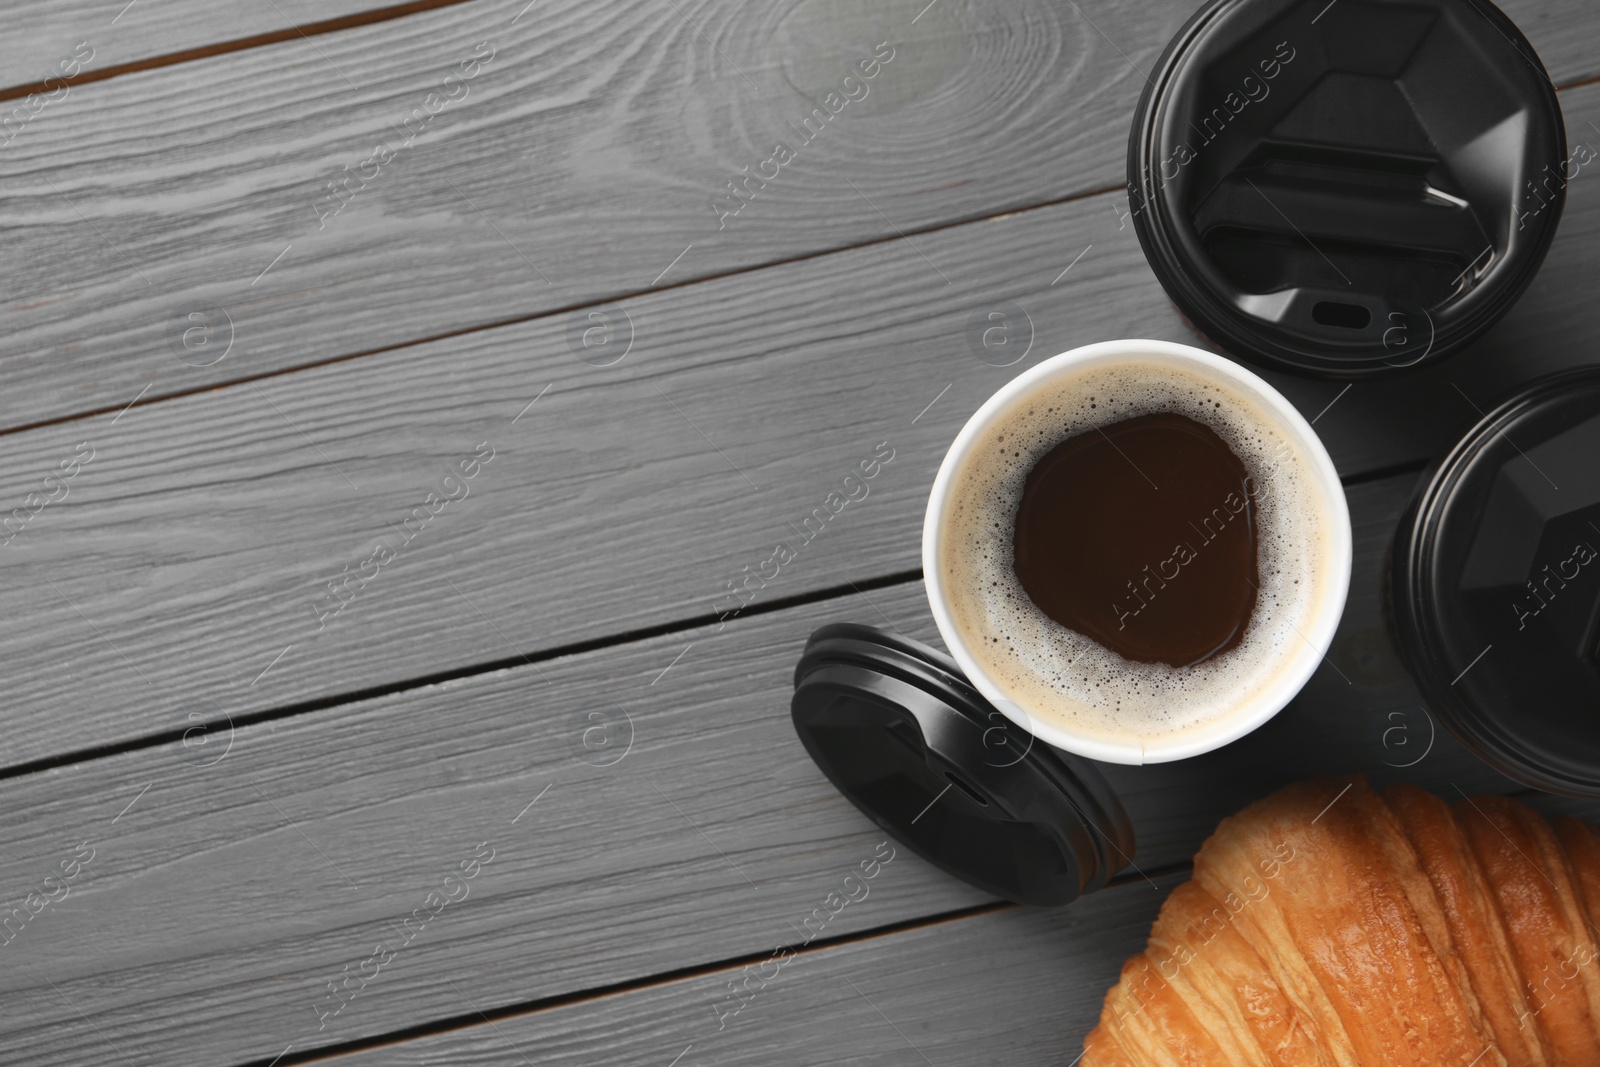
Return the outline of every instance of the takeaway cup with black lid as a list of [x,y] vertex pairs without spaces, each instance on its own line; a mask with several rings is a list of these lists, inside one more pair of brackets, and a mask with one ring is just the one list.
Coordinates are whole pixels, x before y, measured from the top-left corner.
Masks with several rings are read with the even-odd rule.
[[1398,526],[1390,563],[1391,624],[1403,658],[1433,712],[1472,750],[1507,775],[1539,789],[1577,796],[1600,797],[1600,366],[1545,377],[1517,391],[1482,419],[1430,472]]
[[1344,379],[1375,377],[1438,361],[1482,334],[1510,308],[1532,279],[1556,231],[1569,171],[1564,127],[1553,86],[1532,47],[1513,23],[1485,0],[1212,0],[1185,25],[1151,71],[1133,123],[1128,158],[1129,208],[1152,270],[1182,313],[1226,351],[1273,369]]

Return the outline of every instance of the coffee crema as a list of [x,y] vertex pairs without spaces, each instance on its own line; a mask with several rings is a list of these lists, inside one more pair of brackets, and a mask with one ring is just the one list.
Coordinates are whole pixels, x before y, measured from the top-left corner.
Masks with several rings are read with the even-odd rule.
[[1322,586],[1333,541],[1332,521],[1307,458],[1300,455],[1272,408],[1233,383],[1171,361],[1131,359],[1092,365],[1037,387],[991,421],[952,476],[940,532],[938,563],[953,621],[986,674],[1019,706],[1058,718],[1061,727],[1121,745],[1161,742],[1224,718],[1274,681],[1298,653],[1320,599],[1339,594]]

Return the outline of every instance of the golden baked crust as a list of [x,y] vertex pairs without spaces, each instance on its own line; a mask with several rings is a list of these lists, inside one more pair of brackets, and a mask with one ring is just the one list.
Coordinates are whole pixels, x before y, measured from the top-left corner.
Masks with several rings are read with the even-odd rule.
[[1477,797],[1452,806],[1414,786],[1394,786],[1380,796],[1361,778],[1318,779],[1286,788],[1223,822],[1195,858],[1193,880],[1177,888],[1163,905],[1145,951],[1126,963],[1086,1044],[1081,1067],[1305,1067],[1600,1067],[1600,833],[1576,820],[1547,821],[1526,806],[1502,797]]

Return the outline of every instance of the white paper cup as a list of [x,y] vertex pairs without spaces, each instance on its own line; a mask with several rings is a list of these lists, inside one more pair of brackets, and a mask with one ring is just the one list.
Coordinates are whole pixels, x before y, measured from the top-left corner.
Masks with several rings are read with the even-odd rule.
[[[1220,747],[1260,727],[1291,700],[1318,667],[1329,648],[1346,601],[1351,568],[1352,538],[1345,496],[1336,468],[1310,425],[1280,393],[1254,373],[1226,359],[1186,345],[1138,339],[1104,342],[1070,350],[1040,362],[1002,387],[973,414],[952,443],[935,478],[925,516],[921,557],[931,610],[945,644],[974,687],[1012,721],[1045,743],[1095,760],[1126,764],[1164,762],[1191,757]],[[1315,579],[1321,585],[1308,626],[1301,626],[1291,654],[1269,665],[1272,676],[1234,709],[1174,736],[1136,743],[1114,741],[1078,730],[1049,707],[1017,699],[983,670],[953,619],[939,564],[944,514],[955,477],[988,427],[1041,387],[1072,377],[1093,366],[1132,361],[1178,366],[1218,380],[1255,402],[1273,418],[1273,427],[1289,439],[1323,503],[1329,531]]]

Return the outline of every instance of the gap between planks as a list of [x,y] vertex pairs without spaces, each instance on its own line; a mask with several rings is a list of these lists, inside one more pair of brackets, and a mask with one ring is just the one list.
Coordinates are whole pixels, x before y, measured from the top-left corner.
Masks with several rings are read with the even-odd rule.
[[202,59],[389,21],[414,14],[462,4],[470,0],[411,0],[411,2],[299,25],[292,25],[283,29],[181,50],[84,72],[69,78],[50,77],[42,81],[0,89],[0,101],[22,98],[34,93],[53,93],[52,82],[71,87],[102,81],[128,74],[167,67]]
[[[891,243],[914,236],[930,235],[965,225],[996,221],[1122,192],[1127,186],[1118,183],[1021,206],[955,217],[931,225],[737,268],[699,275],[676,282],[597,296],[540,312],[504,318],[252,375],[165,393],[128,405],[141,407],[276,378],[459,337],[532,322],[655,293],[684,288]],[[350,26],[391,20],[410,13],[463,4],[470,0],[417,0],[411,4],[309,25],[304,28],[327,27],[316,32],[330,32]],[[0,438],[111,414],[115,407],[99,407],[0,429]],[[1559,93],[1600,84],[1600,74],[1554,86]],[[15,90],[0,90],[0,101],[43,88],[43,83]],[[292,38],[299,30],[259,37],[262,44]],[[143,69],[166,65],[154,59],[123,67]],[[115,71],[127,72],[121,67],[111,67],[97,73],[103,78]],[[100,79],[86,75],[67,81],[71,84]],[[197,53],[217,54],[200,48]],[[238,50],[216,46],[219,51]],[[242,42],[259,40],[245,37]]]
[[[768,959],[771,952],[763,951],[697,964],[584,989],[505,1005],[486,1013],[477,1010],[334,1045],[319,1047],[294,1057],[281,1052],[277,1058],[245,1061],[235,1067],[296,1067],[301,1064],[336,1060],[352,1054],[403,1045],[418,1040],[554,1010],[627,995],[753,965]],[[799,947],[787,946],[798,956],[809,956],[846,946],[889,939],[904,934],[1020,910],[1023,906],[997,899],[991,902],[904,920],[833,937],[821,938]],[[1108,880],[1098,893],[1149,884],[1161,891],[1160,884],[1192,872],[1192,860],[1144,870],[1131,865]],[[1530,798],[1549,797],[1536,789],[1522,789],[1504,795],[1528,803]]]
[[[390,683],[268,709],[231,719],[234,728],[287,719],[361,701],[370,700],[513,668],[540,663],[716,624],[720,616],[708,613],[552,647],[528,655],[519,651],[513,655]],[[921,568],[844,583],[755,604],[741,611],[738,618],[756,617],[852,595],[922,581]],[[181,741],[184,730],[177,729],[106,745],[92,747],[0,768],[0,781]]]
[[[713,272],[672,283],[599,296],[544,311],[497,320],[296,365],[258,374],[161,394],[126,405],[140,407],[218,391],[447,340],[542,320],[625,300],[690,287],[896,242],[907,237],[932,234],[966,225],[998,221],[1035,211],[1041,211],[1121,191],[1125,186],[1117,185],[1090,190],[1027,206],[949,219],[932,225],[729,270]],[[85,410],[48,419],[0,428],[0,438],[45,428],[95,418],[119,409],[113,406]]]
[[[53,81],[70,87],[102,81],[128,74],[174,66],[210,57],[244,51],[303,38],[309,38],[394,20],[415,14],[467,3],[471,0],[411,0],[409,2],[350,15],[290,26],[284,29],[193,47],[82,73],[69,79],[52,77],[41,81],[0,88],[0,101],[22,98],[34,93],[47,93],[53,91],[49,83]],[[1551,81],[1557,93],[1600,83],[1600,73],[1559,83]]]
[[[386,697],[417,689],[538,663],[703,627],[718,622],[718,615],[706,614],[672,620],[558,646],[528,655],[521,653],[376,686],[262,710],[233,720],[235,727],[293,718],[356,702]],[[0,781],[181,741],[181,731],[175,730],[100,746],[93,746],[0,768]],[[923,580],[921,568],[839,584],[750,606],[739,617],[754,617]],[[1421,472],[1427,461],[1414,461],[1342,477],[1342,484],[1348,487]]]
[[[748,966],[768,959],[771,951],[763,951],[675,969],[595,987],[502,1006],[486,1013],[474,1011],[337,1045],[322,1046],[298,1056],[287,1056],[275,1061],[264,1059],[247,1061],[237,1067],[267,1067],[271,1062],[283,1067],[335,1059],[358,1052],[403,1044],[411,1041],[519,1017],[638,992]],[[802,958],[833,949],[1021,909],[1021,905],[1001,900],[901,921],[828,938],[820,938],[799,947],[785,945]],[[1105,892],[1189,873],[1192,865],[1186,862],[1138,873],[1131,869],[1110,879],[1100,891]]]
[[[892,242],[903,237],[931,234],[970,223],[993,221],[1122,191],[1126,186],[1117,184],[1005,209],[991,210],[951,218],[920,228],[743,267],[702,275],[656,288],[652,286],[591,298],[542,312],[500,319],[331,357],[214,384],[158,394],[138,404],[151,404],[272,378],[511,325],[521,324],[666,290],[716,280]],[[61,78],[0,89],[0,102],[50,90],[47,82],[56,81],[71,86],[110,79],[123,74],[168,67],[211,56],[225,54],[387,22],[422,13],[464,5],[472,0],[414,0],[404,3],[188,49]],[[0,437],[96,417],[115,409],[103,406],[0,429]],[[1600,74],[1591,74],[1551,83],[1559,94],[1600,84]]]

